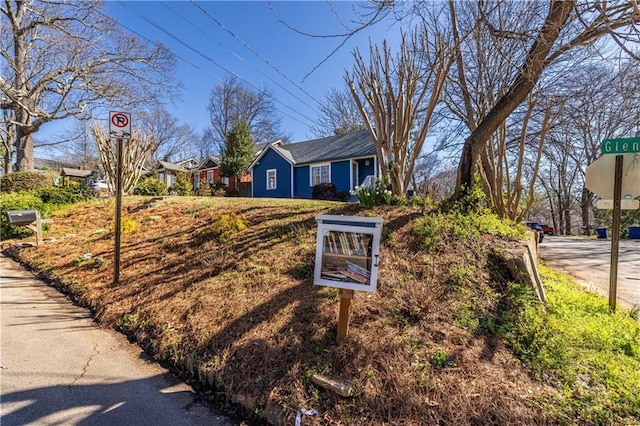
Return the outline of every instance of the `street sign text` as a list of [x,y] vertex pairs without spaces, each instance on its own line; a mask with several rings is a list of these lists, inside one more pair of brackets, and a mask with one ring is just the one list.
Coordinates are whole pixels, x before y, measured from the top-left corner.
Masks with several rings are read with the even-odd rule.
[[601,142],[601,154],[617,154],[636,153],[640,153],[640,137],[636,137],[634,138],[606,139]]

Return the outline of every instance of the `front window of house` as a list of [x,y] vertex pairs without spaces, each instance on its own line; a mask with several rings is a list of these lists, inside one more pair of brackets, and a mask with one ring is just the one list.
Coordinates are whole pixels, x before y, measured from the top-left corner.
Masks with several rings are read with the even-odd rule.
[[276,179],[276,169],[270,169],[268,170],[267,171],[267,190],[274,190],[277,188]]
[[229,186],[229,177],[221,177],[221,181],[224,186],[227,187]]
[[330,182],[330,164],[320,164],[318,165],[311,166],[311,186],[317,185],[317,184],[326,182]]
[[213,184],[214,180],[214,174],[212,170],[208,171],[207,172],[207,181],[209,184]]
[[200,187],[200,178],[199,174],[195,174],[194,177],[194,187],[195,189],[199,189]]

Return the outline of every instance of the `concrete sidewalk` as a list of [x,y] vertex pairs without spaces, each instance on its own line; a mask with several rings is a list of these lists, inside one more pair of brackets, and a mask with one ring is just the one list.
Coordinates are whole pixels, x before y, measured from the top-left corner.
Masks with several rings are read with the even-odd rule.
[[241,423],[214,411],[208,403],[199,400],[193,389],[150,360],[138,347],[129,343],[125,337],[112,331],[99,329],[92,320],[88,311],[74,305],[54,289],[44,284],[12,260],[0,255],[1,350],[0,355],[0,425],[5,426],[34,424],[41,425],[236,425]]

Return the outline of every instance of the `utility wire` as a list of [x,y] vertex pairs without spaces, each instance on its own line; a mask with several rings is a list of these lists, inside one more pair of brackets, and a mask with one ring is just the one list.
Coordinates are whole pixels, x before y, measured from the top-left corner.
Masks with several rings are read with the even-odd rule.
[[208,12],[193,0],[191,0],[191,3],[198,8],[207,16],[219,26],[233,37],[242,44],[255,55],[278,73],[302,92],[315,101],[318,105],[322,106],[324,104],[318,100],[290,78],[263,56],[244,41],[240,38],[227,27],[214,17]]
[[[285,87],[273,79],[265,73],[256,67],[251,64],[238,54],[233,51],[225,46],[206,32],[200,28],[196,26],[193,27],[203,34],[208,38],[213,41],[221,47],[240,60],[244,63],[250,66],[259,73],[292,96],[303,104],[310,108],[313,112],[318,113],[318,111],[312,106]],[[174,14],[182,19],[186,22],[193,26],[192,22],[180,14],[175,10],[169,6],[166,2],[162,1],[160,3],[168,9]]]
[[[218,63],[212,58],[199,50],[194,48],[178,38],[163,27],[150,19],[141,14],[136,10],[132,8],[122,1],[120,0],[116,2],[136,15],[165,34],[184,46],[194,52],[221,69],[241,80],[258,92],[266,93],[256,87],[251,83]],[[315,124],[313,120],[278,100],[273,98],[275,102],[280,104],[287,108],[292,110],[308,121],[310,123],[305,123],[281,110],[278,111],[301,124],[307,126]],[[148,38],[144,37],[147,41],[151,41]]]

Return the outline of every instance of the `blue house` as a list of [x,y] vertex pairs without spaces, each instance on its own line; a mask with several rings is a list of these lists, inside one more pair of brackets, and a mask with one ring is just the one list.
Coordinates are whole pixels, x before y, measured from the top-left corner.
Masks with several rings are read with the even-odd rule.
[[252,197],[311,198],[313,186],[319,183],[330,182],[334,184],[338,192],[347,192],[362,183],[368,175],[379,176],[379,169],[376,158],[376,150],[367,130],[360,132],[283,145],[279,141],[265,146],[249,167],[252,177]]

